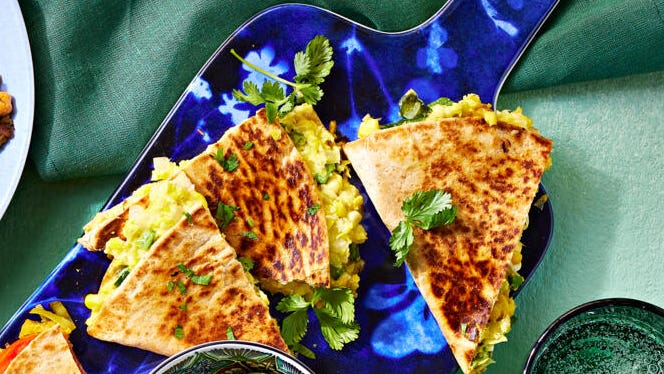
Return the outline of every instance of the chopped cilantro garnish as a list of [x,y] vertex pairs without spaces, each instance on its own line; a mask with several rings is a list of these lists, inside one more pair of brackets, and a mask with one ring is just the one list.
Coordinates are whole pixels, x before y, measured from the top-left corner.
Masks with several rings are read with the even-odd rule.
[[175,286],[175,282],[171,281],[170,280],[167,284],[167,288],[169,292],[173,291],[173,290]]
[[266,201],[270,199],[270,195],[268,193],[264,193],[262,197],[264,201],[265,199]]
[[250,217],[246,217],[245,222],[246,220],[247,225],[251,228],[255,227],[254,226],[254,222]]
[[183,339],[185,335],[184,332],[183,328],[181,325],[177,325],[174,330],[174,337],[178,339]]
[[244,257],[237,257],[238,260],[242,265],[244,271],[247,272],[252,270],[254,266],[254,263],[252,259]]
[[179,306],[179,309],[185,312],[186,313],[188,309],[188,305],[185,303],[184,303]]
[[[322,98],[323,92],[319,86],[329,74],[334,63],[332,59],[333,50],[327,38],[319,35],[313,38],[307,45],[305,51],[297,52],[294,58],[295,77],[293,78],[294,82],[286,80],[263,69],[243,59],[235,50],[231,49],[230,53],[247,66],[271,79],[265,81],[260,89],[254,82],[246,79],[243,83],[243,90],[234,89],[233,94],[235,99],[255,105],[265,104],[267,120],[273,123],[277,116],[282,116],[291,111],[297,104],[306,103],[314,105]],[[284,84],[293,88],[288,96],[280,84]]]
[[223,154],[225,153],[223,149],[219,148],[216,153],[215,158],[219,163],[225,171],[232,172],[236,170],[239,166],[239,162],[236,154],[232,153],[227,157]]
[[240,208],[236,206],[228,205],[222,202],[219,202],[217,208],[216,214],[216,218],[219,222],[220,229],[223,229],[229,225],[235,218],[235,211],[239,210]]
[[316,214],[320,208],[320,204],[315,204],[313,205],[307,209],[307,213],[312,216]]
[[192,225],[192,217],[190,213],[186,212],[182,213],[184,214],[187,220],[188,224]]
[[251,149],[253,147],[254,143],[250,141],[247,141],[243,147],[241,148],[246,151]]
[[177,280],[176,285],[181,294],[185,295],[187,292],[186,286],[180,281],[178,281]]
[[236,340],[236,338],[232,329],[229,325],[226,330],[227,340]]
[[182,263],[178,263],[178,267],[181,272],[191,279],[192,283],[199,285],[208,285],[211,281],[211,275],[198,275],[191,269],[187,267]]
[[395,266],[401,266],[406,258],[414,240],[414,233],[413,226],[426,230],[436,227],[450,224],[455,220],[457,211],[456,207],[452,206],[452,199],[450,194],[442,190],[430,190],[428,191],[418,191],[404,200],[402,204],[401,209],[405,217],[392,231],[389,244],[396,257]]
[[467,327],[467,323],[463,322],[460,324],[460,328],[462,336],[464,336],[466,335]]
[[246,237],[252,240],[257,241],[259,240],[258,236],[254,232],[248,231],[250,232],[241,232],[240,235],[244,237]]
[[191,275],[191,280],[194,284],[206,286],[210,284],[212,276],[210,275],[193,275],[192,277]]
[[178,265],[177,265],[180,271],[186,275],[188,277],[190,277],[194,275],[194,272],[190,269],[186,267],[183,263],[178,263]]

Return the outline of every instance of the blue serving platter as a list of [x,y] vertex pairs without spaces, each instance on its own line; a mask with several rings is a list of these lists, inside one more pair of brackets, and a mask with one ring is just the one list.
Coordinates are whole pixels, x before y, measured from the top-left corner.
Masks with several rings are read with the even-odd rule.
[[[398,112],[398,100],[407,89],[414,88],[426,102],[444,96],[457,100],[467,93],[478,93],[483,101],[495,104],[499,90],[507,75],[556,4],[557,0],[536,1],[510,0],[450,0],[430,19],[418,27],[400,33],[385,33],[370,29],[321,8],[297,4],[279,5],[263,11],[246,22],[225,41],[202,68],[166,117],[125,178],[105,205],[105,209],[118,203],[150,178],[153,157],[167,156],[176,161],[193,157],[219,138],[230,127],[253,115],[256,108],[235,100],[231,94],[246,78],[260,84],[265,78],[244,66],[229,53],[232,48],[247,60],[276,74],[289,78],[293,76],[292,57],[316,35],[326,35],[334,49],[334,68],[322,87],[326,95],[315,108],[325,124],[335,119],[339,133],[353,140],[361,117],[367,114],[393,121]],[[384,226],[358,180],[353,178],[365,199],[364,223],[370,238],[359,250],[367,263],[362,273],[356,311],[361,330],[360,337],[340,351],[331,350],[321,337],[314,323],[303,343],[316,353],[317,359],[301,359],[317,373],[422,372],[454,373],[458,367],[446,342],[407,270],[394,268],[388,245],[389,232]],[[59,300],[65,304],[78,327],[70,337],[79,360],[88,373],[148,373],[167,358],[146,351],[97,340],[87,335],[85,323],[90,311],[83,304],[85,295],[96,292],[109,262],[103,253],[89,252],[76,244],[49,276],[16,313],[0,333],[0,346],[13,341],[33,305]],[[528,280],[546,252],[553,230],[552,205],[547,201],[542,208],[533,207],[530,212],[530,223],[522,238],[524,245],[522,275]],[[541,184],[538,197],[546,192]]]

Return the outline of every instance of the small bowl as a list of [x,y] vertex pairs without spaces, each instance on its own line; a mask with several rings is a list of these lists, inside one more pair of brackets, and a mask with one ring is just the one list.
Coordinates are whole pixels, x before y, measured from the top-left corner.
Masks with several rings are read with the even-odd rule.
[[206,343],[190,348],[168,358],[150,372],[153,374],[162,374],[239,373],[296,374],[314,374],[314,372],[301,362],[288,354],[269,346],[253,342],[237,340],[226,340]]
[[664,309],[639,300],[619,298],[613,298],[592,301],[572,309],[558,318],[545,330],[532,349],[523,372],[525,374],[563,373],[664,373]]

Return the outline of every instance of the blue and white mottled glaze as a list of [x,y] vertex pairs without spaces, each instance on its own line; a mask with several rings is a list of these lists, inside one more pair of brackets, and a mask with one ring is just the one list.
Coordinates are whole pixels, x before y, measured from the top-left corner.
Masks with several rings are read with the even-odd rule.
[[[390,120],[396,119],[398,98],[408,89],[413,87],[426,102],[445,95],[455,100],[470,92],[478,93],[483,101],[494,103],[504,79],[557,1],[489,0],[452,0],[423,25],[401,33],[384,33],[369,29],[320,8],[291,4],[273,7],[250,19],[223,43],[194,79],[161,125],[105,207],[115,205],[149,179],[153,157],[168,155],[173,161],[190,158],[218,139],[225,130],[253,114],[256,108],[233,99],[231,93],[245,78],[258,82],[266,78],[245,67],[228,52],[232,48],[252,62],[288,79],[293,76],[292,58],[313,36],[321,34],[329,38],[334,49],[335,67],[322,87],[326,94],[316,108],[323,122],[336,120],[341,133],[351,139],[355,138],[360,119],[367,113]],[[389,233],[380,220],[358,180],[353,179],[366,200],[364,223],[370,239],[360,247],[367,264],[361,275],[359,298],[356,303],[358,321],[361,326],[360,338],[339,352],[329,349],[313,323],[303,344],[313,348],[319,358],[302,360],[318,373],[425,372],[453,373],[457,367],[451,352],[407,270],[394,268],[387,244]],[[75,351],[88,373],[148,372],[162,361],[164,357],[137,349],[100,341],[86,335],[85,321],[90,312],[83,304],[85,294],[95,292],[109,262],[102,253],[90,253],[76,244],[54,271],[17,312],[0,333],[0,345],[15,340],[22,322],[35,304],[61,300],[69,309],[78,327],[71,336]],[[528,279],[546,252],[553,226],[551,206],[548,202],[542,209],[531,209],[529,227],[522,238],[525,248],[522,274]]]

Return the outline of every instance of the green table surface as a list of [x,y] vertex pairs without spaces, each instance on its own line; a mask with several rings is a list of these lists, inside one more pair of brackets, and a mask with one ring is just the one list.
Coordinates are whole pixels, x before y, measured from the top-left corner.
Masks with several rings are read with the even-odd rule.
[[[659,208],[664,199],[664,159],[664,70],[650,73],[630,75],[604,80],[596,80],[500,94],[499,108],[523,107],[542,133],[554,140],[553,166],[542,178],[553,205],[555,220],[553,241],[541,265],[517,299],[516,321],[507,343],[499,345],[495,354],[496,364],[490,367],[489,373],[515,373],[521,370],[531,347],[545,327],[566,310],[590,300],[611,297],[637,298],[664,307],[664,216]],[[123,174],[56,181],[47,181],[41,177],[34,161],[29,158],[14,198],[0,222],[0,324],[4,324],[70,249],[81,232],[82,226],[98,211],[122,178]]]

